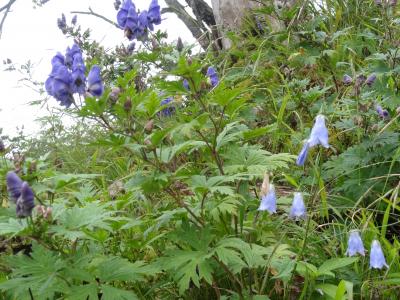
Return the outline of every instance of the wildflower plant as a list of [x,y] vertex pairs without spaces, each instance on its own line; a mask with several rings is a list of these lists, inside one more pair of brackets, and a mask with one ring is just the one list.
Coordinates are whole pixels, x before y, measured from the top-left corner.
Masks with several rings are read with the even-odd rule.
[[[245,23],[242,32],[228,34],[233,46],[219,54],[217,40],[201,53],[187,43],[168,42],[166,32],[153,32],[165,16],[157,0],[145,1],[146,10],[139,11],[133,1],[114,1],[115,20],[121,34],[121,45],[107,50],[85,30],[61,16],[58,22],[70,46],[65,53],[56,53],[49,64],[51,71],[43,86],[47,93],[62,106],[52,115],[43,119],[39,137],[0,138],[8,145],[0,154],[0,190],[3,202],[0,212],[0,298],[11,299],[363,299],[396,299],[400,271],[398,231],[399,159],[397,49],[399,30],[396,20],[396,7],[384,1],[378,6],[369,1],[348,2],[333,1],[326,10],[317,9],[311,1],[280,9],[279,18],[288,28],[277,31],[269,30],[270,12],[276,9],[264,1],[257,15],[260,24]],[[70,116],[73,124],[69,126],[63,123],[63,114]]]

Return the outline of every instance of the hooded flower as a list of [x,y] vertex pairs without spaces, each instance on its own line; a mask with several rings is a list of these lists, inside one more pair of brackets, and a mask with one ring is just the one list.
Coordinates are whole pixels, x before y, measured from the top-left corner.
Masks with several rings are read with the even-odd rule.
[[161,18],[160,7],[158,4],[158,0],[152,0],[149,7],[147,15],[148,22],[148,26],[151,31],[155,30],[153,25],[157,25],[161,24]]
[[322,115],[317,115],[315,123],[311,131],[310,137],[308,141],[309,145],[309,147],[312,147],[319,144],[326,148],[329,148],[328,137],[328,131],[325,125],[325,117]]
[[27,182],[23,182],[21,189],[21,194],[16,203],[16,213],[17,217],[21,217],[19,218],[30,216],[35,205],[34,204],[34,194]]
[[104,88],[102,80],[100,74],[100,67],[96,65],[93,65],[89,73],[87,78],[88,88],[88,92],[94,96],[100,97],[103,94]]
[[11,171],[9,171],[6,176],[6,178],[7,190],[10,195],[11,200],[14,202],[16,202],[18,198],[19,198],[21,194],[21,190],[23,182],[15,172]]
[[273,184],[269,184],[268,194],[262,195],[262,197],[260,205],[258,209],[259,211],[263,211],[267,210],[270,214],[276,213],[276,196],[274,186]]
[[375,74],[371,74],[366,80],[365,82],[370,88],[373,85],[376,79],[376,75]]
[[52,59],[51,62],[52,66],[59,64],[61,65],[65,65],[65,58],[62,54],[58,52]]
[[370,268],[373,268],[382,269],[384,266],[388,268],[389,267],[386,262],[382,249],[380,245],[379,241],[375,240],[372,242],[370,254]]
[[72,68],[72,74],[71,72],[72,80],[72,92],[74,93],[78,93],[82,95],[85,93],[85,85],[86,81],[85,74],[86,68],[81,54],[76,54],[73,61]]
[[65,57],[65,65],[70,69],[71,69],[76,55],[80,55],[82,58],[82,53],[80,47],[76,44],[74,44],[71,48],[67,47]]
[[310,142],[306,141],[303,146],[302,150],[300,152],[296,161],[296,164],[299,166],[303,166],[307,158],[309,147],[309,143]]
[[215,67],[209,67],[207,71],[207,75],[209,78],[210,82],[212,86],[213,87],[217,86],[219,82],[218,74],[217,74],[215,69],[213,68]]
[[167,116],[171,116],[175,111],[175,107],[169,105],[173,100],[172,96],[167,98],[161,101],[161,106],[166,106],[166,108],[165,108],[161,111],[161,115],[165,117]]
[[348,241],[348,245],[346,253],[350,257],[355,255],[358,253],[363,256],[365,256],[365,250],[358,230],[354,230],[350,232],[350,233]]
[[303,218],[305,219],[306,217],[306,208],[304,203],[302,194],[298,192],[297,191],[294,195],[294,197],[290,212],[289,216],[296,219]]
[[137,17],[136,10],[136,8],[132,1],[130,0],[125,0],[120,8],[120,9],[117,14],[117,22],[119,26],[123,29],[126,29],[127,21],[128,23],[128,18],[131,18],[136,14]]
[[376,110],[378,114],[381,118],[386,118],[390,115],[389,114],[387,110],[382,108],[380,105],[376,105]]
[[351,84],[353,80],[349,75],[345,74],[343,78],[343,82],[345,85],[349,85]]
[[53,96],[56,100],[60,102],[60,105],[68,107],[73,103],[73,99],[71,87],[72,79],[71,75],[66,66],[63,65],[57,62],[53,65],[52,71],[49,76],[45,83],[45,88],[49,95]]

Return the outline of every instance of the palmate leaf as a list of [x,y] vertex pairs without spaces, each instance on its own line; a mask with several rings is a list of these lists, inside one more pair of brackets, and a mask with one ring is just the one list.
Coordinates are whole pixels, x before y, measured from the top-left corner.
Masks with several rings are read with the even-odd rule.
[[176,250],[167,253],[167,256],[156,261],[155,266],[168,271],[173,277],[178,284],[180,294],[183,294],[189,287],[190,282],[192,282],[198,287],[200,287],[200,282],[203,278],[208,284],[212,284],[212,274],[213,270],[210,261],[210,259],[214,253],[209,253],[205,251]]
[[0,235],[9,235],[14,236],[21,233],[28,228],[28,224],[26,219],[20,219],[18,220],[13,218],[9,218],[7,222],[1,222],[0,225]]
[[253,176],[262,176],[265,171],[273,171],[280,168],[288,168],[288,164],[294,160],[296,156],[285,153],[271,154],[270,152],[263,150],[258,146],[242,145],[244,146],[231,146],[223,156],[225,160],[224,170],[229,174],[247,173]]
[[238,206],[241,204],[239,200],[237,198],[233,197],[225,197],[221,202],[213,201],[209,201],[209,205],[207,206],[212,206],[210,213],[213,219],[217,221],[220,221],[220,216],[227,215],[237,215]]
[[99,279],[103,282],[116,281],[128,281],[133,282],[138,281],[142,281],[149,270],[145,266],[143,261],[139,261],[132,263],[125,259],[118,257],[96,257],[90,264],[89,268],[94,268],[94,272]]
[[248,127],[238,122],[232,122],[234,123],[227,124],[223,130],[218,136],[216,140],[216,149],[217,151],[222,147],[230,143],[237,141],[243,137],[243,132],[247,131]]
[[162,162],[167,163],[171,161],[175,156],[183,152],[186,152],[190,154],[193,151],[199,149],[205,146],[206,144],[205,142],[201,141],[187,141],[180,144],[169,147],[158,148],[157,150],[157,154],[160,158]]
[[68,300],[81,300],[94,299],[98,299],[98,293],[97,284],[90,283],[92,284],[88,284],[79,286],[74,286],[70,287],[70,288],[67,295],[65,299]]
[[68,288],[66,282],[62,280],[58,276],[66,266],[65,262],[55,254],[41,246],[33,243],[31,257],[21,254],[4,258],[6,262],[13,271],[12,278],[7,281],[0,283],[0,290],[11,292],[17,299],[19,299],[28,294],[28,289],[30,288],[33,295],[40,299],[53,298],[54,292],[65,292]]
[[103,294],[101,299],[104,300],[134,300],[138,299],[137,295],[133,292],[132,291],[124,290],[107,285],[102,285],[101,288]]

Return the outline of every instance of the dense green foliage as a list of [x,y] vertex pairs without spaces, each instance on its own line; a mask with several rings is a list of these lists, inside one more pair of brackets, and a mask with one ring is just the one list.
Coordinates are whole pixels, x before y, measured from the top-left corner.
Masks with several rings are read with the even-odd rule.
[[[400,299],[399,223],[400,153],[399,128],[400,55],[399,51],[400,21],[398,8],[364,0],[330,1],[318,9],[306,0],[282,14],[288,30],[278,33],[269,31],[267,17],[271,12],[269,5],[257,12],[258,26],[249,21],[241,35],[231,35],[234,43],[229,52],[192,54],[191,47],[179,49],[165,42],[165,34],[159,32],[131,55],[122,46],[108,53],[78,29],[70,29],[68,35],[73,36],[84,50],[88,64],[100,64],[107,91],[102,97],[81,99],[82,103],[43,120],[43,131],[35,140],[18,136],[2,154],[0,183],[3,204],[0,210],[0,299],[343,299]],[[46,216],[35,209],[32,218],[16,219],[14,205],[9,203],[5,183],[5,173],[15,169],[20,170],[21,177],[30,183],[37,197],[37,204],[52,208],[51,215]],[[319,113],[326,116],[330,148],[315,147],[311,149],[304,167],[296,167],[295,160]],[[278,212],[274,214],[259,210],[260,190],[265,174],[275,185],[278,201]],[[348,233],[354,229],[360,230],[367,256],[346,257]],[[369,269],[369,249],[373,239],[380,241],[389,269]],[[306,221],[288,218],[293,192],[303,192],[308,215]],[[207,83],[206,70],[211,64],[218,71],[221,81],[214,89]],[[378,75],[372,86],[357,83],[357,75]],[[66,113],[74,117],[75,126],[63,127],[60,116]],[[377,104],[388,110],[389,118],[383,118],[375,110]],[[353,84],[345,85],[342,81],[344,73],[353,77]],[[174,97],[168,105],[159,105],[166,97]],[[18,149],[24,155],[11,157],[14,149]],[[188,79],[190,91],[182,86],[183,79]]]

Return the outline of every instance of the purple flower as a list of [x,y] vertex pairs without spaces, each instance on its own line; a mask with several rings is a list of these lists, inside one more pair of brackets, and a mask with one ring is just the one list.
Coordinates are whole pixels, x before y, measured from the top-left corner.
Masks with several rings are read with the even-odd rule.
[[77,15],[74,15],[71,21],[72,25],[76,25],[77,21]]
[[219,82],[218,74],[217,74],[215,69],[213,68],[215,67],[209,67],[207,71],[207,75],[209,78],[210,82],[212,86],[213,87],[217,86]]
[[62,65],[56,61],[53,65],[52,71],[49,76],[45,83],[45,88],[49,95],[53,96],[56,100],[60,102],[60,105],[68,107],[74,102],[71,89],[72,77],[66,66]]
[[303,218],[305,219],[306,217],[306,208],[304,203],[302,194],[298,192],[296,192],[295,194],[294,192],[294,197],[290,212],[289,216],[296,219]]
[[174,107],[169,104],[173,101],[173,97],[169,97],[161,101],[161,106],[165,106],[167,107],[161,110],[161,115],[165,117],[170,116],[175,112],[175,107]]
[[343,82],[345,85],[349,85],[351,84],[353,80],[349,75],[345,74],[343,77]]
[[384,119],[388,117],[389,115],[388,111],[387,110],[382,108],[380,105],[376,105],[376,110],[379,116]]
[[6,176],[6,178],[7,190],[10,195],[11,200],[15,203],[20,196],[21,194],[21,190],[22,184],[23,182],[15,172],[11,171],[9,171]]
[[85,73],[86,69],[82,56],[78,54],[76,54],[73,61],[72,68],[72,75],[71,73],[72,79],[72,92],[74,93],[78,93],[82,95],[85,93],[85,81],[86,83]]
[[73,62],[76,55],[80,55],[82,58],[82,53],[80,47],[76,44],[74,44],[71,48],[67,47],[66,51],[65,60],[65,65],[70,69],[72,68]]
[[127,21],[128,23],[128,18],[133,18],[131,17],[135,15],[137,16],[136,12],[136,8],[132,1],[130,0],[125,0],[122,5],[120,9],[117,14],[117,22],[119,26],[123,29],[126,29]]
[[270,214],[276,213],[277,206],[276,205],[276,198],[275,189],[273,184],[269,184],[269,189],[267,194],[263,195],[262,196],[261,202],[259,207],[258,209],[259,211],[263,211],[267,210]]
[[319,144],[326,148],[329,148],[328,137],[328,131],[325,125],[325,117],[322,115],[317,115],[315,123],[311,131],[310,137],[308,141],[310,147],[312,147]]
[[22,185],[21,190],[21,194],[16,203],[16,215],[21,218],[30,216],[35,205],[34,204],[34,194],[27,182],[23,182]]
[[136,44],[134,43],[136,42],[132,42],[128,45],[127,50],[129,54],[132,54],[135,49]]
[[58,52],[53,58],[52,57],[51,63],[53,66],[57,64],[59,64],[64,65],[65,63],[65,58],[62,54]]
[[296,161],[296,164],[299,166],[303,166],[307,158],[309,148],[309,144],[308,141],[306,141],[303,146],[302,150],[300,152]]
[[148,22],[148,26],[151,31],[155,30],[153,25],[157,25],[161,24],[161,16],[160,7],[158,4],[158,0],[152,0],[149,7],[147,15]]
[[375,74],[371,74],[366,80],[365,82],[370,88],[373,85],[376,79],[376,75]]
[[67,24],[66,26],[66,18],[63,12],[60,19],[59,17],[57,20],[57,24],[58,28],[64,32],[66,28]]
[[390,0],[389,3],[390,6],[396,6],[397,4],[397,0]]
[[100,67],[94,64],[89,72],[87,79],[88,87],[88,92],[94,96],[98,97],[102,95],[104,90],[104,88],[102,80],[100,74]]
[[348,245],[346,253],[350,257],[355,255],[358,253],[363,256],[365,256],[365,250],[358,230],[354,230],[350,232],[350,233],[348,241]]
[[388,268],[389,267],[386,262],[384,255],[384,254],[380,245],[379,241],[375,240],[372,243],[371,247],[370,256],[370,268],[373,268],[382,269],[384,266]]
[[190,86],[188,80],[186,79],[183,80],[183,85],[185,89],[189,91],[190,90]]
[[142,11],[138,17],[138,21],[136,26],[131,28],[133,35],[135,38],[139,38],[145,35],[146,35],[146,31],[148,23],[147,15],[147,11],[145,10],[143,11]]

